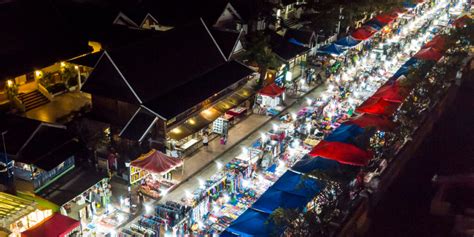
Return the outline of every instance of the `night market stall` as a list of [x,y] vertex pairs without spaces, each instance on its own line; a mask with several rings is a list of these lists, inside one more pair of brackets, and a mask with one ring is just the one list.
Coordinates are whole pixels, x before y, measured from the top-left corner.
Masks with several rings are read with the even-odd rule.
[[77,237],[82,236],[81,229],[81,222],[66,216],[56,213],[51,216],[47,218],[40,223],[21,233],[21,237]]
[[259,91],[256,96],[255,104],[254,109],[257,114],[266,114],[275,115],[279,113],[283,109],[282,104],[285,98],[285,87],[280,87],[274,83],[271,83]]
[[133,184],[140,182],[140,189],[139,191],[148,196],[156,199],[169,192],[176,184],[171,175],[171,171],[179,167],[183,166],[183,162],[181,159],[170,157],[157,150],[152,149],[151,151],[139,157],[130,163],[130,183]]

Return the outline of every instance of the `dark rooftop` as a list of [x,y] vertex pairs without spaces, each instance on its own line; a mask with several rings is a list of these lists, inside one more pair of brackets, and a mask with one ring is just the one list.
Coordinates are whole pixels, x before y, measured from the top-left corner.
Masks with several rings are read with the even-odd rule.
[[240,32],[227,30],[215,29],[214,28],[210,30],[212,35],[226,57],[226,58],[230,58],[231,55],[237,44],[241,34]]
[[146,109],[139,108],[137,112],[131,119],[128,123],[122,130],[120,134],[120,137],[125,138],[131,140],[140,141],[156,119],[156,116],[145,110]]
[[157,97],[145,104],[145,106],[166,119],[170,119],[178,115],[227,88],[231,85],[238,82],[247,76],[251,75],[254,71],[247,67],[235,61],[230,61],[207,73],[195,79],[188,83],[176,88],[164,95]]
[[288,61],[305,52],[309,50],[309,48],[301,46],[288,42],[284,37],[280,35],[275,32],[268,30],[267,33],[270,37],[270,44],[273,52],[279,56],[281,58],[286,61]]
[[[108,52],[112,61],[105,57],[101,59],[96,68],[91,74],[86,82],[83,90],[89,93],[99,95],[115,98],[123,97],[124,94],[130,94],[133,89],[142,102],[148,101],[192,80],[197,75],[201,75],[217,67],[225,62],[224,56],[220,53],[218,48],[212,39],[206,27],[200,22],[195,22],[185,27],[175,28],[157,36]],[[120,86],[119,90],[113,90],[103,85],[112,85],[115,83],[124,83],[120,73],[131,87]],[[121,71],[118,72],[115,67]]]
[[305,30],[293,29],[292,30],[291,28],[286,30],[284,38],[287,40],[294,39],[304,44],[309,44],[314,34],[315,34],[314,31]]

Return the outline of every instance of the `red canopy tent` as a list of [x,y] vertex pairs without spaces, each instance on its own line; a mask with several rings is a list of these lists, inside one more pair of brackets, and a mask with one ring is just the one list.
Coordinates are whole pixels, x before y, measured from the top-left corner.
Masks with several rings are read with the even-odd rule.
[[375,19],[382,23],[388,24],[392,22],[397,16],[394,17],[393,15],[383,14],[381,15],[379,15],[375,17]]
[[63,237],[69,234],[74,230],[80,226],[80,221],[78,221],[69,217],[56,213],[51,216],[52,217],[47,218],[41,222],[21,233],[21,237]]
[[355,39],[361,41],[361,40],[365,40],[371,37],[376,31],[371,28],[367,26],[364,26],[357,29],[353,32],[352,32],[351,36]]
[[426,60],[432,60],[437,61],[443,56],[441,52],[438,50],[434,48],[424,48],[417,52],[413,57],[417,59]]
[[370,114],[379,115],[391,116],[398,108],[400,104],[399,102],[393,102],[387,101],[382,98],[374,98],[370,97],[356,109],[356,112],[361,113],[366,113]]
[[373,96],[372,94],[372,98],[382,98],[387,101],[392,102],[403,102],[405,98],[409,95],[410,91],[407,87],[400,86],[400,84],[397,80],[395,83],[391,84],[387,84],[379,88]]
[[467,25],[467,21],[471,19],[469,16],[465,15],[457,19],[452,23],[455,27],[460,28],[465,27]]
[[370,127],[375,127],[379,130],[384,131],[392,131],[395,126],[393,122],[385,116],[368,114],[363,114],[352,118],[344,123],[347,124],[355,124],[363,128]]
[[149,172],[157,174],[165,174],[174,169],[182,165],[183,161],[179,159],[170,157],[166,155],[159,151],[152,149],[151,151],[143,155],[131,162],[131,166],[140,168]]
[[275,83],[271,83],[259,91],[260,94],[263,95],[269,96],[271,97],[275,97],[280,95],[284,93],[285,89],[285,88],[278,87]]
[[315,146],[309,154],[313,157],[318,157],[318,156],[329,159],[337,161],[343,164],[346,164],[358,166],[366,166],[372,157],[372,153],[367,151],[362,150],[354,145],[340,142],[329,142],[323,140]]
[[442,51],[445,49],[446,41],[444,37],[440,35],[437,35],[430,41],[425,44],[422,48],[434,48],[440,51]]

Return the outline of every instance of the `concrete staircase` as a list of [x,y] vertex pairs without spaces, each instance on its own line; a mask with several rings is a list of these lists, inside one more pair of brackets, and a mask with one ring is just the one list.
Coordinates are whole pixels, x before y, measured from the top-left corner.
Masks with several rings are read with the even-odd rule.
[[28,111],[48,103],[50,102],[49,99],[42,94],[37,90],[36,90],[26,93],[21,93],[17,96],[25,106],[25,111]]

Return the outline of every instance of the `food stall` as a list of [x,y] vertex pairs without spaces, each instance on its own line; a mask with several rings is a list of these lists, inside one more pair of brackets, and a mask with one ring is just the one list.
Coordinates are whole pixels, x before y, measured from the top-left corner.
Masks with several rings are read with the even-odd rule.
[[275,83],[271,83],[262,89],[258,92],[256,97],[254,109],[257,114],[265,114],[274,115],[279,113],[283,109],[282,104],[285,98],[285,88],[279,87]]
[[140,182],[140,189],[139,191],[148,196],[156,199],[161,197],[164,194],[170,191],[176,184],[176,182],[171,175],[171,171],[183,165],[183,161],[181,159],[170,157],[154,149],[151,150],[151,151],[139,157],[130,163],[130,183],[133,184]]
[[81,222],[66,216],[56,213],[41,222],[25,231],[21,233],[21,237],[66,237],[72,237],[81,236]]

